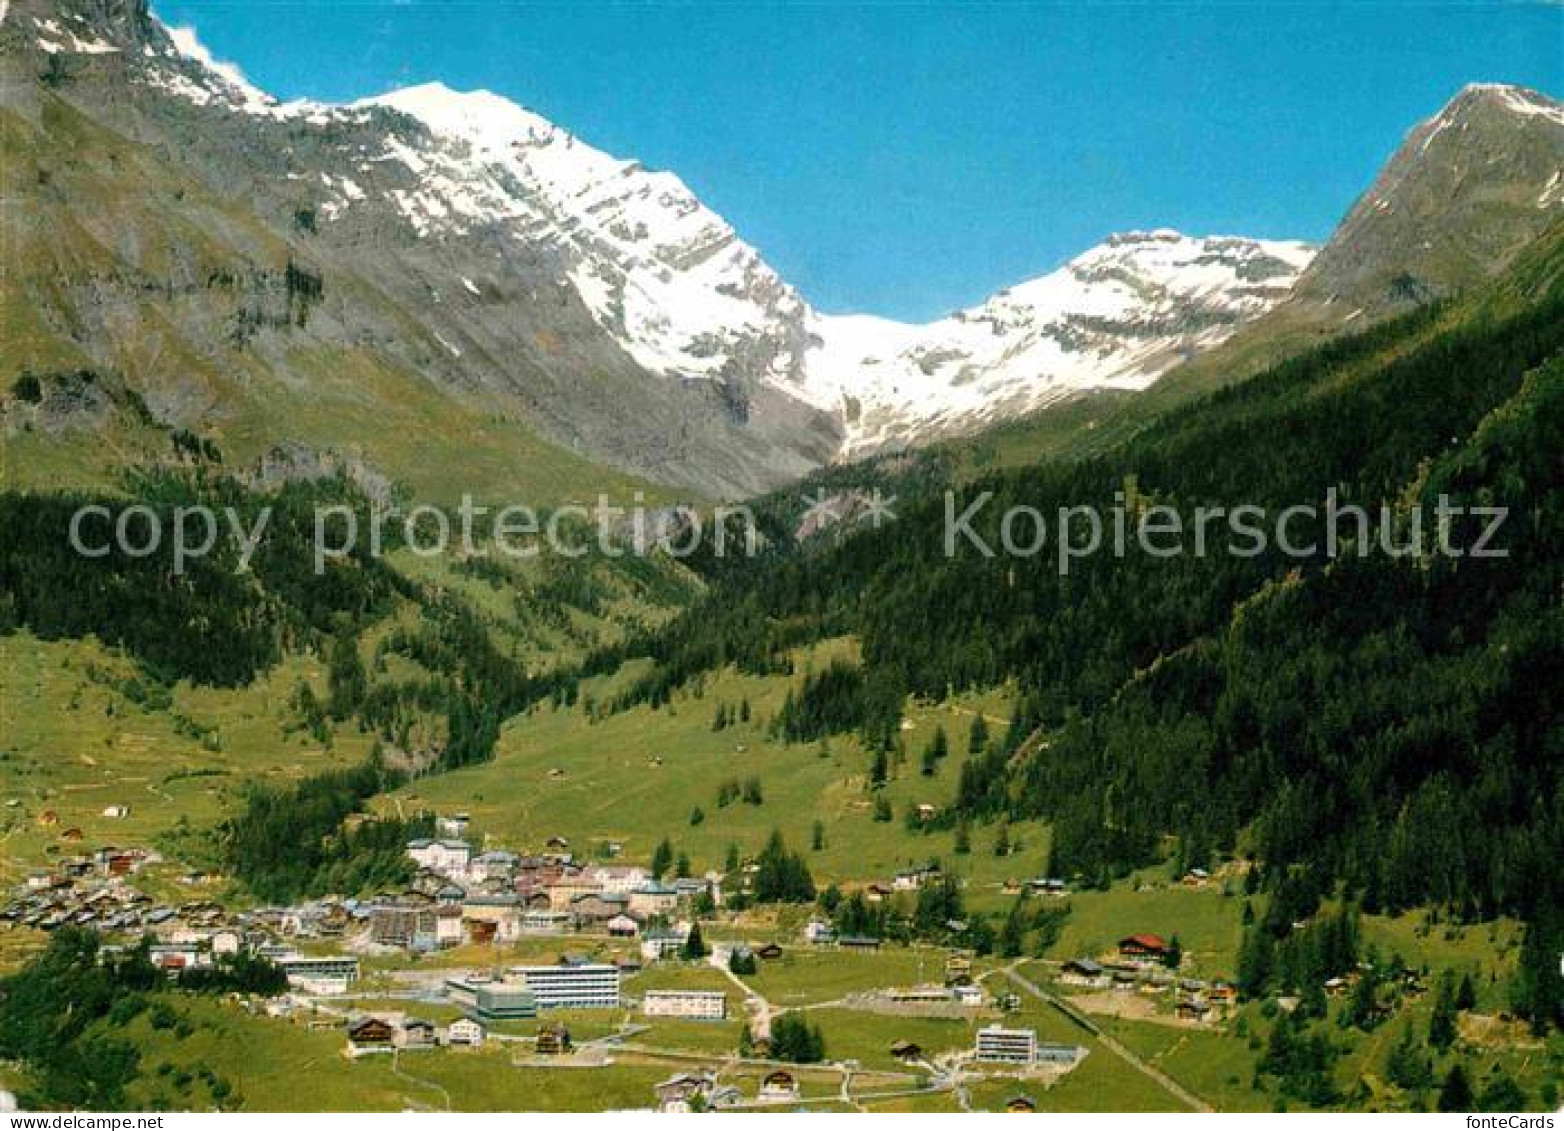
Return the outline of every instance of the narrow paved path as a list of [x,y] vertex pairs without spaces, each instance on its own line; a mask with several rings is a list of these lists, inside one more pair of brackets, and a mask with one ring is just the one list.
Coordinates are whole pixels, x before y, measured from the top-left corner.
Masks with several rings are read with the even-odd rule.
[[756,1037],[764,1036],[769,1037],[772,1021],[777,1012],[770,1002],[733,972],[726,963],[715,961],[714,957],[707,963],[720,972],[744,993],[746,1009],[760,1024],[758,1031],[751,1030]]
[[1099,1026],[1088,1016],[1060,998],[1044,990],[1025,977],[1013,965],[1003,969],[1005,974],[1028,993],[1053,1007],[1094,1036],[1104,1047],[1137,1069],[1191,1109],[1203,1112],[1213,1112],[1211,1106],[1167,1075],[1147,1062]]

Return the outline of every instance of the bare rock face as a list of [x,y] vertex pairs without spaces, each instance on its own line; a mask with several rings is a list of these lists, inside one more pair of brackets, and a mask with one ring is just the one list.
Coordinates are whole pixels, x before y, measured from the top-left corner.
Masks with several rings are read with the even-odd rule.
[[1531,89],[1479,83],[1465,88],[1435,116],[1414,128],[1365,194],[1356,203],[1299,282],[1296,302],[1329,309],[1340,318],[1372,319],[1451,294],[1500,271],[1523,248],[1564,212],[1564,104]]
[[[1054,272],[927,325],[819,313],[674,175],[605,154],[533,112],[495,95],[428,84],[347,105],[278,102],[206,54],[190,33],[164,28],[139,0],[12,0],[0,31],[0,72],[19,146],[32,162],[11,186],[36,237],[19,249],[6,298],[30,310],[26,360],[67,358],[125,374],[162,424],[296,441],[287,416],[331,389],[331,419],[312,422],[311,444],[351,452],[416,389],[453,405],[451,429],[477,414],[542,436],[565,452],[713,498],[770,490],[832,460],[959,435],[1086,391],[1143,389],[1166,371],[1218,344],[1289,297],[1301,275],[1320,304],[1414,301],[1502,255],[1559,205],[1558,104],[1507,87],[1466,93],[1413,137],[1316,263],[1306,244],[1154,231],[1114,236]],[[1407,252],[1443,199],[1453,203],[1429,248]],[[0,346],[0,364],[21,368]]]
[[273,447],[261,456],[247,476],[248,482],[260,490],[274,490],[292,482],[310,482],[342,476],[355,484],[368,500],[379,506],[390,506],[394,499],[394,485],[385,475],[362,460],[327,451],[321,451],[299,443],[285,443]]

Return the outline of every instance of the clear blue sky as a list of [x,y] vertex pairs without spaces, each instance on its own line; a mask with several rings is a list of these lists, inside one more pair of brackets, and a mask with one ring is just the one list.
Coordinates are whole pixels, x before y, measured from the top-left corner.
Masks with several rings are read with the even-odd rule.
[[153,0],[166,23],[194,25],[204,44],[274,95],[342,101],[428,80],[504,93],[610,152],[676,171],[819,308],[923,319],[978,301],[996,289],[1046,271],[1115,230],[1169,225],[1186,231],[1322,240],[1410,127],[1470,81],[1509,81],[1564,95],[1564,7],[1558,3],[1348,4],[627,3],[557,4],[317,0]]

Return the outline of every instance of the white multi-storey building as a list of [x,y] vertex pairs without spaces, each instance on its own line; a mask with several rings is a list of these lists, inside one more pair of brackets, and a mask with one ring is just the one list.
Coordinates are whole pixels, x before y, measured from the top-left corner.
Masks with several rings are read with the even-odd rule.
[[1009,1029],[996,1024],[981,1029],[977,1032],[975,1052],[976,1060],[1001,1063],[1032,1064],[1036,1059],[1037,1049],[1037,1039],[1035,1031],[1030,1029]]
[[512,968],[511,972],[524,980],[540,1009],[563,1008],[616,1008],[620,1003],[620,970],[615,964],[563,963],[549,966],[523,966]]
[[679,1017],[706,1020],[723,1020],[726,1016],[726,994],[719,991],[669,990],[649,990],[644,994],[642,1006],[645,1016],[660,1016]]
[[599,865],[588,868],[584,874],[584,878],[595,890],[607,893],[627,894],[646,885],[651,879],[649,872],[644,868],[633,865]]
[[311,956],[295,954],[283,954],[272,959],[287,975],[290,985],[309,993],[328,995],[344,993],[359,978],[359,959],[351,956]]
[[407,854],[419,867],[453,878],[466,877],[472,858],[472,849],[470,844],[464,840],[454,838],[436,839],[421,838],[409,841],[406,847]]

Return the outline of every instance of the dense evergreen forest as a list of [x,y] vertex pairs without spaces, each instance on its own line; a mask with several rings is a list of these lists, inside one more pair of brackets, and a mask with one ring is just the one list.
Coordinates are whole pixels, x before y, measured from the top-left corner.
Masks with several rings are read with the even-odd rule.
[[319,774],[292,785],[252,784],[243,810],[220,831],[222,854],[238,878],[261,899],[283,903],[303,897],[388,889],[411,880],[414,870],[404,848],[410,838],[433,835],[433,817],[424,814],[409,818],[360,819],[368,799],[400,782],[374,758],[362,766]]
[[[221,686],[242,685],[277,662],[285,650],[386,612],[397,596],[411,596],[411,586],[361,548],[328,562],[317,577],[313,555],[314,510],[318,506],[350,506],[367,521],[369,503],[344,479],[292,484],[266,496],[250,491],[231,478],[200,470],[139,476],[129,486],[133,497],[0,493],[0,633],[26,628],[45,640],[94,635],[131,653],[153,676]],[[209,506],[247,532],[256,531],[263,506],[271,509],[246,570],[239,569],[240,547],[225,528],[209,554],[188,559],[179,573],[172,568],[170,544],[177,508]],[[84,556],[71,546],[72,516],[86,507],[99,507],[80,522],[77,540],[103,556]],[[132,552],[153,544],[154,528],[159,541],[149,553]],[[116,539],[113,528],[122,523],[126,538]]]
[[[1495,291],[1460,305],[1437,306],[1303,355],[1169,416],[1105,457],[1001,473],[958,488],[954,504],[925,495],[888,528],[845,538],[825,551],[773,558],[726,579],[689,615],[640,645],[659,665],[620,701],[659,703],[695,672],[730,662],[750,671],[786,670],[781,650],[800,642],[853,633],[862,642],[862,666],[806,674],[774,726],[791,740],[856,729],[874,747],[896,741],[883,705],[1015,680],[1025,695],[1010,734],[965,763],[956,817],[1042,816],[1053,822],[1058,870],[1103,879],[1154,858],[1170,833],[1191,865],[1233,851],[1263,860],[1272,885],[1301,870],[1321,893],[1343,891],[1371,911],[1433,904],[1465,919],[1513,913],[1528,920],[1535,989],[1523,1012],[1564,1024],[1564,993],[1538,957],[1564,948],[1564,733],[1559,674],[1564,668],[1564,283],[1564,237],[1555,231]],[[1274,542],[1254,553],[1094,554],[1059,569],[1054,555],[986,557],[963,540],[948,557],[942,532],[984,494],[992,497],[970,525],[982,542],[998,547],[1006,508],[1124,507],[1133,520],[1163,506],[1189,518],[1199,506],[1317,507],[1289,531],[1303,555],[1285,555]],[[1509,516],[1493,543],[1506,557],[1394,554],[1419,535],[1434,547],[1441,495],[1454,507],[1507,507]],[[1344,521],[1331,556],[1323,526],[1328,491],[1384,529]],[[1470,550],[1489,520],[1468,515],[1448,522],[1448,543]]]

